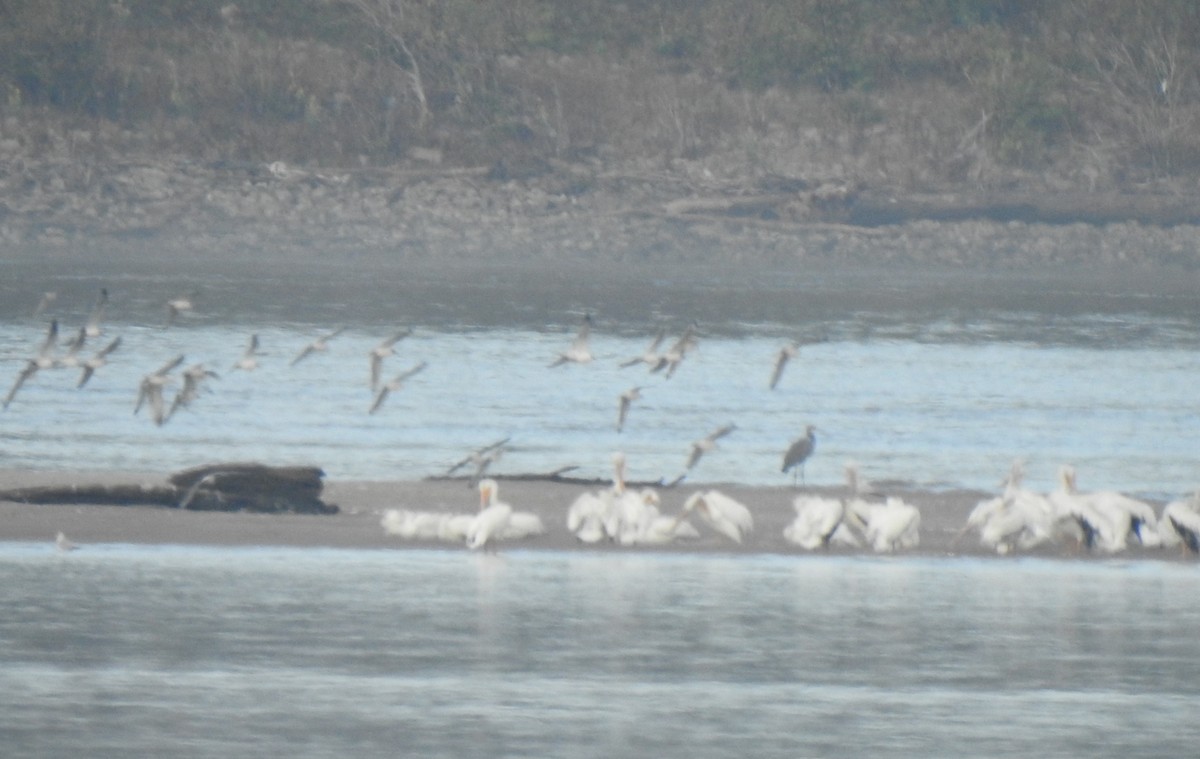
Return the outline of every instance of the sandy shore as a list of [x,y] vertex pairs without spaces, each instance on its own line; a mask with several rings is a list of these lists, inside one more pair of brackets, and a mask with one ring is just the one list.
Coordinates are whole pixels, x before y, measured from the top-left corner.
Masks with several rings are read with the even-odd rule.
[[[34,505],[0,501],[0,541],[52,542],[58,530],[80,545],[107,543],[309,547],[387,549],[454,547],[443,543],[406,540],[386,534],[379,523],[383,512],[393,508],[466,514],[477,506],[477,493],[462,481],[367,482],[327,481],[323,499],[340,507],[340,513],[331,516],[196,512],[164,508],[67,504]],[[687,496],[701,488],[715,487],[746,504],[755,515],[755,532],[739,546],[692,518],[702,538],[653,547],[582,546],[565,527],[566,508],[586,487],[543,482],[502,482],[500,496],[519,510],[536,512],[549,530],[545,535],[502,545],[531,550],[641,551],[717,553],[806,553],[783,539],[783,531],[794,515],[791,503],[797,491],[787,488],[728,485],[691,485],[660,491],[663,513],[676,513]],[[991,555],[972,533],[954,542],[971,509],[989,494],[972,491],[899,491],[895,492],[921,510],[920,547],[908,553],[927,556]],[[134,473],[76,474],[0,471],[0,489],[53,485],[114,483],[164,485],[166,476]],[[1132,548],[1118,557],[1179,560],[1179,552]],[[1084,555],[1073,546],[1039,548],[1035,555],[1073,557]],[[811,487],[804,492],[831,494],[832,490]],[[833,553],[849,553],[850,549],[834,549]]]

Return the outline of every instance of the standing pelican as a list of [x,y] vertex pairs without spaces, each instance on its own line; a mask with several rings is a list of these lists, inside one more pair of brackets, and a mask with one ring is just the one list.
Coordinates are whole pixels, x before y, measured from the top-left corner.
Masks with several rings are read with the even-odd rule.
[[382,341],[369,352],[370,364],[370,379],[372,392],[378,389],[381,377],[382,365],[385,358],[394,355],[396,343],[412,334],[411,328],[405,328],[394,333]]
[[191,312],[194,308],[194,300],[199,291],[194,290],[188,294],[178,296],[167,301],[165,305],[166,309],[166,321],[163,328],[169,328],[182,313]]
[[333,331],[319,336],[307,345],[292,361],[290,366],[294,366],[302,360],[315,352],[325,352],[328,348],[328,342],[339,335],[346,330],[346,327],[339,327]]
[[480,502],[480,510],[467,532],[466,543],[468,548],[475,550],[482,548],[494,548],[494,544],[508,527],[513,510],[510,505],[498,500],[498,483],[491,479],[485,479],[479,482]]
[[769,389],[774,390],[778,383],[788,362],[798,355],[800,346],[799,342],[792,342],[782,347],[777,354],[769,384]]
[[803,481],[805,463],[815,450],[815,426],[806,424],[805,436],[794,441],[784,454],[781,472],[786,474],[789,469],[793,470],[793,484],[796,485],[796,469],[799,469],[801,480]]
[[814,496],[797,496],[792,503],[797,516],[785,529],[783,535],[786,540],[807,550],[826,549],[834,542],[857,546],[858,541],[845,525],[846,503],[843,499]]
[[1173,501],[1164,506],[1159,523],[1159,529],[1163,546],[1172,547],[1177,544],[1182,545],[1183,549],[1194,554],[1200,553],[1200,493],[1196,493],[1185,499]]
[[590,313],[584,316],[582,323],[576,335],[568,349],[559,355],[557,359],[548,366],[552,368],[568,363],[584,364],[592,361],[593,357],[590,347],[590,331],[593,324]]
[[152,373],[144,376],[139,386],[139,392],[134,411],[135,416],[144,404],[148,404],[151,410],[153,419],[156,425],[162,425],[166,420],[163,396],[163,388],[171,379],[169,373],[179,366],[184,360],[184,356],[180,354]]
[[259,350],[260,344],[257,333],[251,335],[241,357],[233,364],[232,369],[236,370],[253,371],[259,367],[258,356],[262,355]]
[[620,514],[618,501],[625,491],[624,475],[625,465],[625,455],[621,452],[617,452],[612,455],[613,475],[612,486],[604,490],[583,493],[574,500],[568,510],[567,527],[582,543],[595,543],[607,539],[617,539],[620,531]]
[[105,308],[108,301],[108,292],[106,288],[101,288],[100,292],[86,323],[84,328],[86,336],[91,337],[96,337],[102,334],[101,322],[103,318]]
[[628,359],[620,364],[620,368],[626,368],[640,364],[645,364],[652,369],[659,363],[660,357],[658,350],[665,337],[666,332],[665,328],[659,330],[657,334],[646,348],[641,355]]
[[641,387],[632,387],[621,394],[619,398],[619,404],[617,426],[617,433],[622,432],[624,424],[626,420],[632,402],[641,398]]
[[741,503],[717,490],[697,491],[685,501],[681,515],[677,518],[680,522],[688,514],[694,511],[698,513],[703,521],[716,531],[739,544],[753,531],[753,519],[749,510]]
[[108,355],[117,350],[121,343],[121,337],[119,336],[111,341],[103,348],[91,357],[82,361],[82,373],[76,388],[82,388],[89,380],[96,371],[106,365]]
[[58,323],[56,319],[51,321],[47,334],[34,357],[27,360],[16,380],[3,402],[3,409],[7,408],[23,384],[39,370],[53,368],[56,363],[54,353],[58,335]]
[[693,443],[689,457],[685,469],[690,470],[697,464],[704,454],[716,448],[717,441],[736,430],[736,425],[731,423],[716,430],[704,438]]
[[381,386],[368,413],[373,414],[380,408],[390,393],[399,390],[408,379],[424,370],[427,366],[426,362],[422,361],[409,369],[399,374],[390,381]]

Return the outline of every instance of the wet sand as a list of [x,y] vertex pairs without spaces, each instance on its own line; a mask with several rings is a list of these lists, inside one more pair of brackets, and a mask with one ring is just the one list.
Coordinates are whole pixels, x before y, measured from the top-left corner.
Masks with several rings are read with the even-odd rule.
[[[386,534],[379,523],[384,511],[394,508],[466,514],[477,507],[477,492],[463,481],[331,482],[325,484],[324,500],[340,507],[338,515],[280,515],[183,511],[169,508],[67,504],[34,505],[0,501],[0,541],[52,542],[58,530],[79,546],[108,543],[180,545],[306,547],[356,549],[467,549],[441,542],[407,540]],[[699,540],[678,541],[668,546],[620,547],[609,544],[583,545],[566,529],[565,516],[570,503],[587,488],[580,485],[506,480],[500,484],[501,498],[518,510],[536,512],[548,529],[545,535],[501,544],[500,550],[574,550],[594,552],[652,551],[727,554],[808,554],[783,538],[783,529],[795,517],[791,503],[798,491],[790,487],[750,487],[727,484],[690,484],[660,491],[663,514],[676,513],[686,498],[698,489],[717,488],[748,505],[755,518],[755,531],[741,546],[707,528],[696,516],[690,517],[702,536]],[[892,491],[921,510],[920,547],[903,553],[923,556],[996,555],[981,547],[973,533],[954,541],[971,509],[990,494],[974,491],[897,491]],[[40,472],[0,472],[0,489],[71,484],[165,484],[166,477],[150,474],[71,474]],[[1180,559],[1179,552],[1133,548],[1112,558]],[[1074,546],[1050,546],[1024,555],[1087,557]],[[801,491],[816,494],[837,494],[837,488],[808,487]],[[835,554],[871,553],[867,550],[836,549],[828,551]]]

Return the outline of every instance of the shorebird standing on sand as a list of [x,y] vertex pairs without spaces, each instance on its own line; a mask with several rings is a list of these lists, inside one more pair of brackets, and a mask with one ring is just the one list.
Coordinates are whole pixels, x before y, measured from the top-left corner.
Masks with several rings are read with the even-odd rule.
[[781,472],[786,473],[789,469],[793,470],[793,484],[796,485],[796,469],[799,469],[801,481],[803,481],[804,469],[804,462],[811,456],[815,449],[815,427],[807,424],[805,435],[792,443],[784,454]]
[[559,355],[557,359],[548,366],[552,368],[568,363],[584,364],[592,361],[593,357],[590,347],[590,330],[593,322],[590,313],[584,316],[582,323],[576,335],[568,349]]

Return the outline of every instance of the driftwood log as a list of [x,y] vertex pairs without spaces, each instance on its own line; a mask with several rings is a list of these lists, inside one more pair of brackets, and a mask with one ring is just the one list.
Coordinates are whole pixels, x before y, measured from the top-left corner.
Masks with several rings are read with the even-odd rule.
[[324,471],[315,467],[275,467],[254,463],[226,463],[208,465],[179,472],[171,476],[167,486],[113,485],[79,485],[36,487],[0,491],[0,500],[24,503],[154,506],[206,511],[242,511],[266,513],[334,514],[338,508],[321,500]]

